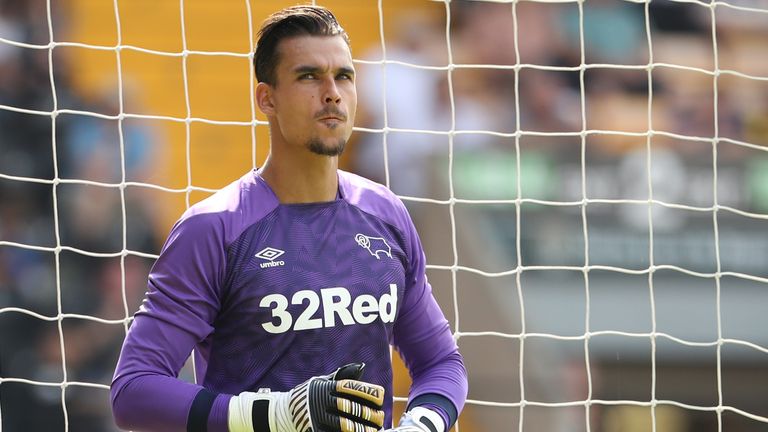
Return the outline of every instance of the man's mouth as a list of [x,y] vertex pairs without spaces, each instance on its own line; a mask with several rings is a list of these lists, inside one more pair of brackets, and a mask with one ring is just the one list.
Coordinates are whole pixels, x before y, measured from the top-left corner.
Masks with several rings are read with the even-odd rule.
[[347,117],[342,111],[335,109],[329,107],[329,108],[321,110],[316,117],[318,121],[327,122],[337,122],[341,123],[346,121]]
[[325,116],[318,119],[321,121],[335,121],[342,122],[346,120],[342,117],[332,116]]

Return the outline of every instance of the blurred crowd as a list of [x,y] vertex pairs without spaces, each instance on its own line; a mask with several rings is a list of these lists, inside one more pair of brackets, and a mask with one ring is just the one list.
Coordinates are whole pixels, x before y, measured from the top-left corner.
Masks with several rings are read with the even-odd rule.
[[[126,181],[144,181],[156,162],[153,147],[156,133],[148,126],[127,120],[123,122],[124,150],[121,155],[118,121],[77,114],[48,115],[55,107],[50,75],[52,68],[57,108],[116,115],[119,111],[117,82],[86,96],[75,92],[70,77],[78,72],[63,52],[54,49],[53,64],[49,64],[49,50],[24,48],[0,42],[0,103],[8,108],[0,108],[0,188],[0,241],[22,245],[0,245],[0,308],[16,308],[47,317],[43,319],[16,311],[0,312],[0,377],[39,382],[39,386],[5,380],[0,386],[0,415],[3,431],[64,430],[65,420],[71,431],[112,431],[107,389],[70,384],[63,393],[60,382],[86,382],[108,386],[126,328],[121,321],[136,310],[145,286],[151,260],[130,255],[121,260],[120,252],[125,250],[157,254],[160,240],[153,229],[153,210],[140,189],[126,187],[123,197],[115,185],[121,182],[124,165]],[[44,47],[50,40],[45,1],[0,0],[0,38]],[[54,30],[61,41],[67,24],[53,2]],[[113,323],[74,318],[51,320],[61,314],[85,315]],[[36,111],[41,114],[22,113],[10,108]],[[124,198],[126,213],[125,220],[121,211]],[[51,184],[56,175],[63,183]],[[53,254],[57,245],[65,249]],[[66,421],[62,402],[66,402]]]
[[[651,61],[712,71],[716,67],[768,78],[768,17],[720,7],[716,11],[717,56],[713,47],[711,9],[692,2],[653,1],[649,9],[650,39],[646,33],[645,5],[615,0],[590,0],[584,3],[583,28],[577,3],[517,2],[513,16],[511,4],[453,0],[451,6],[450,38],[446,39],[444,11],[407,13],[386,37],[386,59],[427,67],[359,65],[359,127],[396,129],[386,134],[358,132],[351,150],[353,170],[387,184],[399,195],[448,199],[449,151],[453,151],[455,193],[459,198],[508,199],[517,197],[513,171],[518,144],[528,197],[566,201],[582,198],[579,172],[583,129],[626,132],[589,135],[586,139],[588,160],[625,169],[624,190],[613,190],[614,176],[602,184],[590,184],[598,198],[644,198],[648,191],[634,191],[633,166],[646,149],[646,138],[636,135],[651,128],[691,137],[721,137],[768,147],[768,83],[724,73],[717,80],[700,70],[657,66],[650,75],[644,66]],[[13,311],[0,312],[0,377],[35,381],[41,385],[4,381],[0,386],[0,415],[3,431],[63,430],[62,389],[58,382],[109,384],[125,329],[120,321],[137,310],[152,259],[119,255],[124,250],[156,254],[165,234],[154,232],[155,211],[140,188],[128,187],[123,194],[115,185],[123,181],[146,181],[157,162],[157,131],[136,121],[124,120],[122,152],[118,121],[79,114],[45,115],[55,107],[49,73],[53,71],[56,107],[113,115],[120,113],[116,83],[85,96],[70,85],[77,68],[56,50],[49,65],[49,51],[0,43],[0,105],[41,112],[29,113],[0,108],[0,241],[24,245],[0,244],[0,308],[18,308],[48,317],[74,313],[112,322],[74,318],[52,321]],[[701,179],[671,176],[693,163],[712,171],[712,142],[654,135],[654,163],[660,167],[658,185],[685,184]],[[0,0],[0,38],[46,46],[50,39],[44,1]],[[107,390],[71,384],[64,392],[69,431],[113,431],[109,415]],[[758,178],[768,164],[755,163],[767,153],[723,141],[716,147],[719,160]],[[768,189],[758,187],[735,198],[723,195],[720,202],[740,198],[750,210],[768,210]],[[690,196],[690,190],[659,187],[654,196],[663,200],[667,193]],[[363,59],[381,60],[380,48],[354,53]],[[54,31],[65,33],[67,22],[55,12]],[[567,177],[567,167],[575,164],[577,177]],[[583,62],[595,66],[582,73],[577,68]],[[707,205],[707,193],[691,205]],[[562,177],[560,184],[539,177]],[[450,62],[456,66],[449,75],[444,67]],[[517,143],[512,133],[526,131]],[[51,250],[58,246],[66,248],[55,255]],[[51,185],[56,176],[65,182]]]
[[[719,205],[762,214],[768,213],[768,79],[768,14],[687,2],[655,1],[647,4],[613,0],[587,0],[581,12],[577,3],[450,1],[450,36],[446,37],[444,3],[422,13],[409,11],[386,36],[384,45],[361,54],[364,60],[379,61],[385,55],[390,64],[360,64],[358,90],[361,107],[357,125],[377,130],[357,133],[353,169],[390,186],[399,195],[418,199],[405,201],[423,235],[443,224],[441,233],[424,240],[431,261],[445,250],[456,252],[458,264],[484,271],[508,271],[519,266],[569,266],[598,265],[647,270],[651,261],[707,273],[723,270],[768,276],[768,252],[765,220],[720,212],[717,227],[712,227],[713,212],[652,205],[654,243],[649,244],[649,213],[646,205],[595,204],[587,207],[588,240],[581,214],[581,199],[660,201],[697,210]],[[463,331],[496,330],[523,319],[529,332],[539,322],[584,322],[584,305],[569,296],[570,289],[583,290],[585,276],[578,272],[551,271],[529,272],[523,288],[528,313],[520,319],[511,283],[492,296],[495,281],[459,279],[457,296]],[[527,400],[573,401],[587,398],[583,346],[539,352],[527,341],[525,380]],[[619,356],[632,342],[616,339],[603,358],[594,350],[589,354],[591,398],[649,400],[648,349]],[[485,401],[518,401],[508,392],[523,385],[509,375],[518,371],[517,353],[484,339],[487,346],[466,352],[470,373],[470,398]],[[591,431],[651,431],[648,409],[594,406],[591,410]],[[584,408],[526,411],[526,430],[584,431]],[[718,431],[715,416],[665,406],[656,411],[657,429],[684,432]],[[716,404],[708,393],[693,390],[696,383],[709,382],[714,371],[703,367],[692,376],[658,383],[673,400],[705,406]],[[472,405],[463,430],[510,430],[518,426],[515,414],[504,415]],[[669,288],[678,298],[663,305],[701,319],[714,319],[712,310],[694,310],[686,298],[691,283],[665,273],[654,280]],[[710,356],[682,351],[675,361],[654,357],[659,375],[676,374],[675,366],[710,365]],[[763,416],[766,410],[751,400],[748,380],[731,382],[730,404]],[[592,272],[587,283],[595,292],[591,305],[596,308],[599,287],[615,292],[627,283],[606,273]],[[743,432],[763,430],[766,424],[731,415],[723,421],[722,430]],[[452,198],[497,201],[455,205],[455,230],[444,206],[422,204],[418,198],[445,200]],[[572,204],[559,206],[522,203],[517,222],[518,179],[522,198]],[[722,374],[737,376],[743,365],[727,364]],[[436,291],[452,283],[429,274]],[[483,296],[491,297],[484,310],[469,306]],[[748,335],[736,321],[730,321],[733,334]],[[618,315],[633,315],[616,303],[611,310]],[[581,327],[563,325],[568,336]],[[531,312],[538,299],[547,307]],[[722,298],[733,298],[735,290],[728,289]],[[452,265],[453,256],[436,263]],[[465,338],[462,347],[472,346],[473,339]],[[718,229],[718,248],[712,235]],[[512,335],[524,329],[512,326]]]
[[[655,134],[651,143],[659,165],[697,165],[712,172],[711,140],[713,136],[768,146],[768,62],[764,53],[768,32],[768,15],[719,7],[713,17],[709,6],[669,1],[651,3],[646,21],[645,4],[613,0],[590,0],[584,4],[582,21],[577,3],[519,2],[514,9],[511,4],[475,1],[451,2],[450,40],[446,40],[444,5],[435,6],[435,13],[408,13],[386,41],[386,59],[411,64],[365,65],[360,74],[360,99],[366,111],[357,124],[379,129],[385,126],[395,129],[387,134],[361,133],[356,162],[361,172],[388,183],[398,193],[409,196],[447,198],[448,148],[454,152],[453,179],[457,197],[475,199],[508,199],[516,197],[515,185],[498,186],[498,180],[515,180],[508,166],[516,150],[514,137],[480,132],[523,133],[519,142],[522,170],[543,160],[555,166],[581,159],[581,131],[616,131],[586,136],[587,166],[609,160],[614,165],[633,165],[638,153],[644,163],[647,139],[639,135],[650,129],[686,136],[691,140]],[[533,177],[522,193],[529,198],[575,200],[583,198],[579,180],[554,171],[552,178],[560,176],[563,182],[544,188]],[[633,191],[634,186],[609,180],[587,184],[590,198],[644,198]],[[742,163],[756,153],[736,144],[720,142],[717,148],[719,163]],[[672,201],[694,195],[693,205],[712,205],[712,193],[683,191],[672,197],[659,188],[657,198]],[[768,206],[754,197],[739,203],[734,195],[721,194],[720,203],[765,210]],[[702,183],[695,178],[668,178],[661,168],[653,171],[654,183]],[[764,80],[725,74],[719,75],[715,99],[715,61],[721,70],[735,70]],[[424,183],[424,170],[436,172],[437,184]],[[381,60],[382,52],[378,48],[363,55],[365,59]],[[450,75],[444,69],[450,60],[455,66]],[[416,133],[411,130],[443,131],[439,134]],[[578,68],[583,63],[588,65],[582,77]],[[450,140],[445,131],[459,131]],[[518,75],[512,67],[519,61],[521,65]],[[649,75],[646,65],[658,64]],[[713,24],[718,38],[713,44]],[[386,104],[381,86],[386,84]],[[387,149],[385,168],[383,138]]]

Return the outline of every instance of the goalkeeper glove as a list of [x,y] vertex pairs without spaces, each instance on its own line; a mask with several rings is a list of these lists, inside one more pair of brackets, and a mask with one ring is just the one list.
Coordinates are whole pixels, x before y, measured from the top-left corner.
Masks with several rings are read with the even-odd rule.
[[445,432],[445,427],[443,418],[437,413],[429,409],[421,407],[416,407],[404,413],[397,427],[382,432]]
[[261,389],[257,392],[244,392],[231,398],[229,405],[228,427],[230,432],[254,432],[256,427],[254,423],[268,425],[268,432],[376,432],[382,428],[384,421],[384,413],[381,409],[384,401],[384,389],[380,386],[359,381],[365,364],[358,363],[347,365],[328,375],[313,377],[288,392],[271,392],[267,389]]

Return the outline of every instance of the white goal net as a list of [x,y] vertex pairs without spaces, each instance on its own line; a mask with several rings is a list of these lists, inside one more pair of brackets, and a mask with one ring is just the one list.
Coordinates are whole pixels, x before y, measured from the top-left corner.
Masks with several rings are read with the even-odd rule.
[[[588,0],[578,1],[494,0],[333,0],[316,2],[332,9],[350,34],[358,77],[359,109],[353,142],[342,159],[343,167],[386,184],[403,199],[412,214],[426,249],[430,281],[464,355],[470,379],[469,399],[455,431],[581,431],[750,432],[768,428],[768,312],[768,4],[763,0]],[[108,387],[121,343],[143,296],[147,274],[172,223],[187,207],[264,161],[268,144],[265,118],[255,109],[251,60],[256,29],[266,15],[295,1],[0,0],[0,431],[113,431]],[[401,410],[407,393],[407,375],[398,363],[395,394]]]

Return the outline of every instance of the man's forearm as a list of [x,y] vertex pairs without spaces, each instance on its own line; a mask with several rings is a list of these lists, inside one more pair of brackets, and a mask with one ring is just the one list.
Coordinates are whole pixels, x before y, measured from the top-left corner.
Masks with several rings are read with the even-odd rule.
[[433,404],[444,410],[445,421],[448,427],[455,423],[466,399],[468,389],[466,372],[461,355],[457,351],[450,354],[439,362],[428,368],[422,368],[412,371],[413,379],[409,400],[408,409],[418,406]]
[[[116,423],[122,429],[128,430],[182,432],[194,431],[227,432],[227,407],[231,395],[218,394],[214,396],[212,403],[202,408],[198,403],[194,412],[192,410],[196,397],[203,391],[202,387],[168,376],[146,374],[148,375],[126,376],[114,382],[112,389],[112,408]],[[195,424],[187,424],[191,418]],[[200,409],[209,411],[201,414]]]

